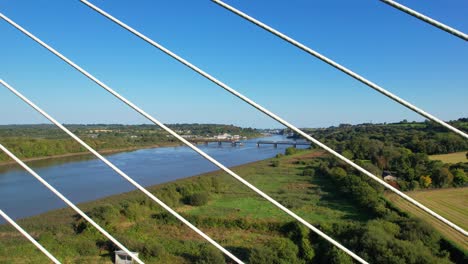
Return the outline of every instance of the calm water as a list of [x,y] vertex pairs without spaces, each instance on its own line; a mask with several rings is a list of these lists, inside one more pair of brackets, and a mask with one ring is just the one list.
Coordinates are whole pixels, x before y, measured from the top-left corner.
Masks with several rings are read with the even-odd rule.
[[[111,195],[134,190],[134,187],[99,160],[87,156],[34,162],[28,163],[35,171],[74,203],[89,201]],[[216,170],[216,167],[187,147],[167,147],[163,148],[146,149],[110,155],[106,157],[123,171],[133,178],[143,186],[149,186]],[[34,215],[67,206],[55,196],[32,176],[19,167],[0,168],[0,208],[15,219]],[[284,153],[285,146],[280,145],[277,149],[270,145],[265,145],[257,148],[256,143],[259,139],[244,141],[244,146],[233,147],[226,143],[219,147],[216,142],[208,145],[198,145],[201,149],[222,163],[228,166],[234,166],[273,157],[278,153]],[[286,140],[280,136],[272,136],[260,140]]]

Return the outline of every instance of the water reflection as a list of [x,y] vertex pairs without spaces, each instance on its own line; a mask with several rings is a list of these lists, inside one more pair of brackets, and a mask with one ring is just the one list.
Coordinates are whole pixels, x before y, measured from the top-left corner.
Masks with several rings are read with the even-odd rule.
[[[34,160],[25,162],[28,166],[36,168],[40,168],[53,166],[71,162],[79,161],[83,161],[95,159],[95,158],[96,157],[91,154],[81,154],[83,155],[70,156],[54,158],[43,159],[39,160]],[[9,164],[1,166],[0,167],[0,178],[4,173],[16,170],[24,170],[21,166],[16,163],[11,163],[13,164]]]

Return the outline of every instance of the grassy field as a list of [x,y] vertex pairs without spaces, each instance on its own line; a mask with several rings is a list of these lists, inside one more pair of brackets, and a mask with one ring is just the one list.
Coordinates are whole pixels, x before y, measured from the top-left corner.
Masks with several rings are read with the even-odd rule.
[[434,160],[439,160],[445,163],[452,163],[467,162],[468,160],[466,157],[466,151],[462,152],[458,152],[446,154],[436,155],[431,155],[430,154],[429,159]]
[[[275,253],[286,257],[281,261],[274,261],[270,263],[326,263],[335,256],[329,244],[317,238],[301,225],[294,226],[294,220],[227,174],[218,171],[147,188],[154,194],[247,264],[256,250],[263,250],[266,261],[260,263],[269,263]],[[232,168],[241,176],[315,226],[345,243],[351,243],[351,238],[359,236],[364,231],[370,244],[374,245],[372,233],[385,231],[379,227],[383,224],[394,231],[395,224],[381,220],[376,223],[376,214],[359,206],[355,201],[341,192],[331,178],[322,174],[305,175],[305,168],[324,153],[314,150],[307,150],[297,154],[256,162]],[[209,262],[198,262],[207,243],[197,234],[181,223],[139,192],[133,191],[78,205],[82,209],[126,246],[140,253],[146,263],[213,263]],[[61,209],[18,221],[20,225],[28,231],[43,245],[63,263],[112,263],[113,246],[99,233],[81,219],[70,209]],[[8,225],[0,225],[0,263],[50,263],[36,248]],[[206,203],[194,206],[184,199],[195,193],[205,193],[210,197]],[[398,240],[386,234],[387,247],[399,245],[402,250],[407,249],[411,242]],[[423,247],[420,241],[418,249],[426,259],[432,259],[426,255],[437,254]],[[298,253],[303,249],[314,257],[313,261],[307,261],[304,254]],[[431,258],[439,261],[427,263],[451,263],[439,258]],[[458,216],[459,221],[463,222],[462,216]],[[271,252],[266,249],[275,246]],[[372,249],[369,254],[376,251]]]
[[[149,190],[193,222],[214,239],[244,259],[248,258],[248,252],[254,247],[268,244],[273,240],[291,241],[274,230],[293,219],[231,177],[221,172],[215,172],[180,180],[166,184],[150,187]],[[313,159],[322,153],[308,152],[281,158],[279,167],[270,166],[270,159],[233,168],[237,173],[280,202],[314,225],[323,224],[343,223],[350,220],[365,223],[370,217],[357,208],[352,202],[329,189],[334,185],[321,177],[312,178],[300,175],[302,165],[295,164],[298,159],[304,160]],[[146,262],[175,263],[191,263],[191,252],[197,252],[204,242],[202,238],[171,217],[165,217],[163,210],[145,198],[139,192],[130,192],[79,205],[86,213],[101,206],[122,208],[122,204],[128,204],[125,208],[126,215],[106,213],[105,217],[97,216],[92,217],[101,224],[133,248],[137,246],[127,241],[152,241],[156,236],[166,252],[156,259],[146,258]],[[75,214],[69,209],[62,209],[21,220],[20,224],[37,238],[60,259],[65,263],[110,263],[112,253],[104,248],[97,250],[96,246],[85,241],[98,241],[104,238],[97,232],[85,232],[78,234],[73,231],[77,225]],[[48,263],[47,259],[10,227],[0,225],[0,263]],[[201,207],[175,203],[180,197],[173,198],[176,189],[204,188],[209,185],[211,189],[209,202]],[[231,227],[231,223],[242,223],[235,225]],[[100,256],[92,259],[93,254]]]
[[[459,226],[466,230],[468,229],[468,187],[464,187],[466,188],[446,189],[410,192],[406,194],[410,196]],[[468,239],[458,232],[435,219],[413,205],[392,193],[389,193],[385,196],[398,207],[416,217],[422,219],[433,226],[445,237],[463,247],[466,252],[468,249]]]

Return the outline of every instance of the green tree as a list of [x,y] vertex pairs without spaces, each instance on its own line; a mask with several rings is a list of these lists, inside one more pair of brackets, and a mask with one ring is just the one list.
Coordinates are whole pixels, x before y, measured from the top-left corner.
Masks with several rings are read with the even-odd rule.
[[269,241],[268,246],[258,246],[253,249],[250,255],[249,260],[250,264],[298,264],[303,262],[297,258],[298,252],[298,248],[291,240],[282,238],[277,238]]
[[335,167],[331,169],[330,173],[334,176],[338,178],[342,178],[347,176],[347,171],[340,167]]
[[454,177],[453,182],[455,186],[460,186],[458,187],[464,186],[468,184],[468,177],[464,170],[459,168],[454,170],[453,175]]
[[287,149],[286,147],[285,154],[286,155],[292,155],[297,153],[299,151],[294,147],[288,147]]
[[430,176],[421,176],[420,179],[420,186],[424,186],[422,187],[427,188],[432,184],[432,180]]
[[335,247],[331,247],[329,251],[328,250],[325,256],[326,256],[326,263],[335,264],[352,264],[354,263],[351,257],[341,250]]
[[282,231],[298,246],[299,250],[299,256],[308,263],[312,261],[315,255],[315,251],[309,239],[310,231],[302,225],[297,222],[290,222],[282,227]]
[[350,151],[348,150],[346,150],[342,152],[342,155],[347,158],[351,160],[354,158],[354,154]]
[[305,176],[314,176],[315,174],[315,170],[312,168],[307,168],[303,170],[302,175]]
[[383,220],[373,220],[368,222],[361,237],[357,242],[362,251],[357,253],[373,263],[406,263],[410,264],[429,263],[437,264],[442,263],[451,263],[445,258],[440,258],[433,254],[433,250],[426,246],[420,238],[424,239],[427,236],[418,229],[416,236],[406,238],[407,240],[399,239],[405,234],[397,224]]
[[226,263],[223,255],[220,251],[215,248],[211,246],[203,246],[200,252],[200,256],[198,260],[197,259],[196,264],[212,264],[214,263],[219,264],[217,263],[222,264]]
[[164,247],[156,241],[152,239],[150,239],[144,243],[144,245],[142,249],[142,253],[147,256],[155,257],[160,258],[165,255],[167,254]]
[[270,165],[273,167],[279,167],[280,163],[281,162],[277,159],[273,159],[275,160],[271,160]]
[[185,200],[186,204],[194,206],[201,206],[206,204],[209,200],[209,195],[206,193],[196,193],[186,197]]
[[447,167],[442,167],[434,172],[432,175],[433,184],[437,187],[443,187],[451,185],[453,181],[454,177],[453,175]]

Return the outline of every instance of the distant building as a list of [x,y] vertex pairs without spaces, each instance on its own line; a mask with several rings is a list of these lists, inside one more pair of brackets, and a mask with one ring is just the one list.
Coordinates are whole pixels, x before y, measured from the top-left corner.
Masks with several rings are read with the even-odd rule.
[[233,137],[229,134],[227,133],[223,133],[225,134],[221,134],[214,137],[217,139],[222,139],[220,140],[225,139],[229,139]]
[[397,177],[390,175],[388,175],[383,178],[385,181],[397,181],[398,179]]
[[383,171],[382,174],[383,179],[386,181],[395,181],[395,183],[398,179],[398,177],[393,176],[391,172],[389,171]]
[[89,132],[100,133],[104,133],[113,132],[113,130],[105,129],[96,129],[98,130],[91,131]]
[[[121,250],[117,250],[119,251],[115,251],[115,264],[134,264],[135,262],[130,255],[128,255],[125,251]],[[136,252],[131,252],[137,257],[138,257],[138,253]]]
[[98,138],[98,134],[88,134],[87,136],[94,139]]

